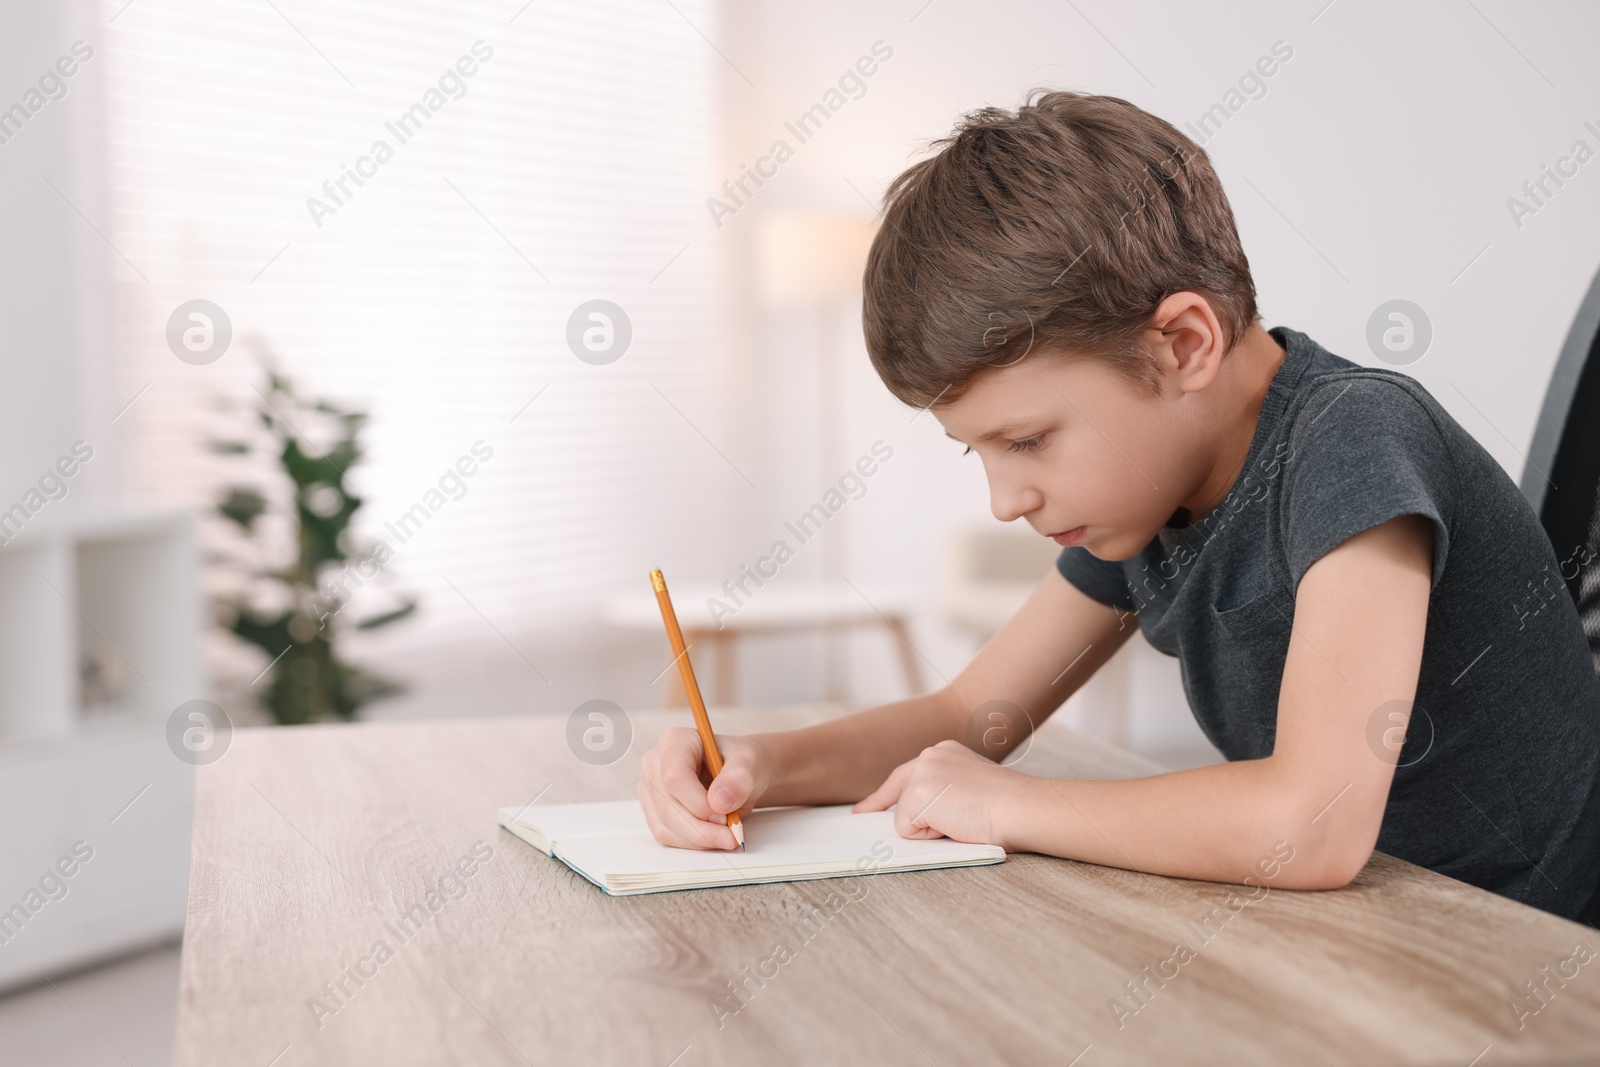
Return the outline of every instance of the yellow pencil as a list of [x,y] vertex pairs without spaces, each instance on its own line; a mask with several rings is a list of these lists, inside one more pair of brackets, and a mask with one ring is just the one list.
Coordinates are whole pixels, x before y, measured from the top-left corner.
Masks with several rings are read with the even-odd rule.
[[[690,703],[705,755],[706,766],[713,779],[721,772],[723,764],[705,706],[691,666],[686,647],[661,570],[652,569],[650,576],[686,694]],[[742,851],[745,847],[745,835],[739,813],[735,811],[727,814],[726,821]]]

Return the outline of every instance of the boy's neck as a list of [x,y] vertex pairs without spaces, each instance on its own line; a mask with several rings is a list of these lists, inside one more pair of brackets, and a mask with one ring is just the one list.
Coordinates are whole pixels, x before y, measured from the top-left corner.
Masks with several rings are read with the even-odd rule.
[[1218,383],[1226,389],[1224,407],[1232,413],[1217,429],[1218,447],[1214,454],[1210,472],[1196,492],[1181,505],[1167,524],[1173,527],[1187,526],[1204,517],[1225,500],[1247,461],[1265,398],[1274,377],[1287,355],[1285,348],[1257,322],[1251,326],[1239,343],[1222,361]]

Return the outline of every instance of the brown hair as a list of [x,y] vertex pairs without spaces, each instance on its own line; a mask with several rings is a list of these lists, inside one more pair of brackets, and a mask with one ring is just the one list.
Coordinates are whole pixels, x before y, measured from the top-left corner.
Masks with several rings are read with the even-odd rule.
[[1258,319],[1255,289],[1228,200],[1204,150],[1171,125],[1120,98],[1036,89],[1015,114],[994,106],[969,113],[951,136],[932,143],[943,150],[900,173],[885,193],[885,214],[865,267],[863,322],[868,351],[879,376],[898,399],[919,408],[954,401],[985,368],[1009,364],[1031,351],[1057,350],[1101,358],[1154,393],[1160,389],[1157,366],[1138,336],[1163,298],[1179,291],[1205,295],[1222,325],[1229,350]]

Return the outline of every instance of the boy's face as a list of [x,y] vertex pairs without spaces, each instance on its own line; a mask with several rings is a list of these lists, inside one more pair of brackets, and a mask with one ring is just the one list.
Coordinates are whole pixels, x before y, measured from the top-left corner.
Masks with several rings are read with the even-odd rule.
[[969,446],[984,464],[994,517],[1004,522],[1023,517],[1033,529],[1063,545],[1081,544],[1100,559],[1119,560],[1134,557],[1202,484],[1209,468],[1205,408],[1196,393],[1175,388],[1164,376],[1162,395],[1154,396],[1100,360],[1036,352],[1011,365],[983,371],[957,400],[932,409],[949,436]]

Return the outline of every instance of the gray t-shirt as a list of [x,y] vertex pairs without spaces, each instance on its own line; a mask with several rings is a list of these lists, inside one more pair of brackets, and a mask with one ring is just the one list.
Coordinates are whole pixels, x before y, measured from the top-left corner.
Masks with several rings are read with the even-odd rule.
[[[1412,378],[1391,370],[1367,369],[1329,353],[1303,333],[1280,326],[1269,331],[1288,351],[1266,394],[1245,466],[1223,504],[1184,527],[1165,526],[1137,557],[1124,561],[1102,561],[1080,546],[1064,549],[1057,561],[1059,572],[1087,595],[1130,614],[1154,648],[1179,658],[1185,691],[1199,726],[1229,761],[1265,758],[1274,750],[1279,694],[1299,580],[1314,562],[1353,535],[1403,514],[1425,515],[1435,527],[1433,573],[1418,691],[1376,845],[1384,852],[1564,917],[1578,917],[1600,878],[1600,683],[1553,548],[1531,508],[1498,463]],[[1367,738],[1377,754],[1400,706],[1375,709]]]

